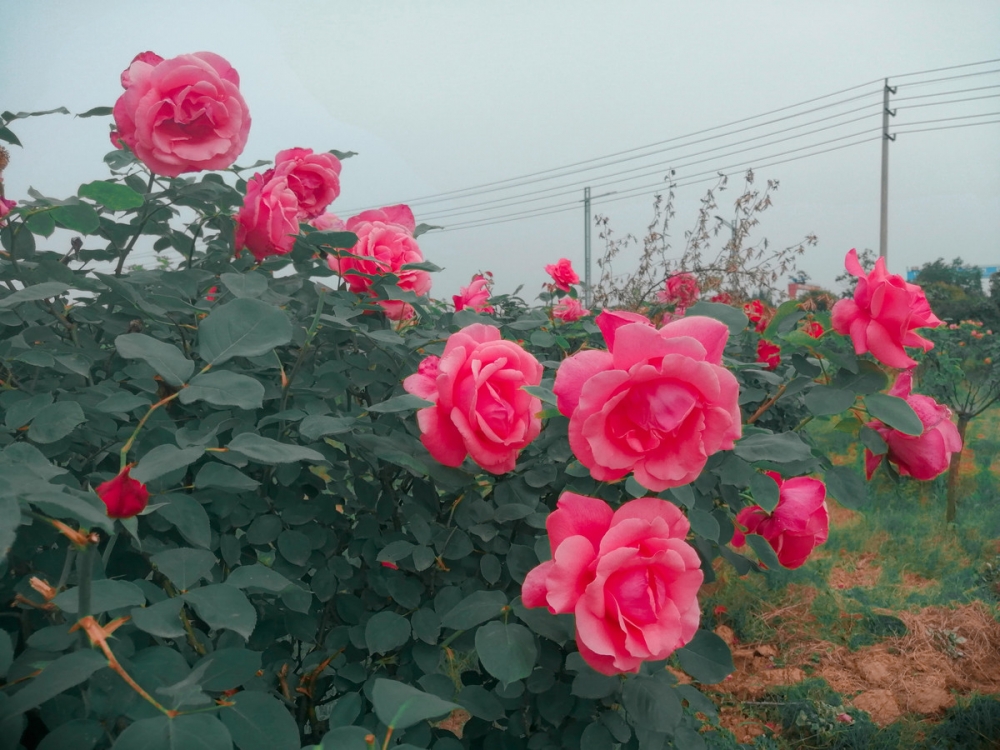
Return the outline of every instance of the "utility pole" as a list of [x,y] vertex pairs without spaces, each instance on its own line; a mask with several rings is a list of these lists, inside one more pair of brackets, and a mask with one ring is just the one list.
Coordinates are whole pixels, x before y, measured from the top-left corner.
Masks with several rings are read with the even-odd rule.
[[591,228],[590,226],[591,190],[589,186],[584,189],[584,212],[585,230],[584,234],[585,250],[585,274],[584,297],[584,307],[589,309],[591,302],[592,295],[591,276]]
[[890,141],[894,141],[897,136],[888,133],[889,117],[896,115],[896,110],[889,110],[889,96],[896,93],[897,89],[888,85],[888,78],[884,80],[882,126],[881,175],[880,237],[879,254],[887,264],[888,245],[887,241],[888,235],[888,182],[889,170],[888,163],[889,153],[888,149]]

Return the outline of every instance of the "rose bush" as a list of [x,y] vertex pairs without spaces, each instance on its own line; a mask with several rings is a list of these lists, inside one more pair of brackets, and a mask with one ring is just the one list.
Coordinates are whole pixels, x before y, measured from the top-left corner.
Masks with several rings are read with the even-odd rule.
[[[814,339],[810,322],[830,329],[830,318],[790,299],[751,324],[741,309],[703,300],[661,328],[634,311],[602,310],[594,321],[558,319],[576,292],[547,289],[536,306],[507,294],[490,297],[491,316],[427,299],[431,268],[415,242],[415,218],[403,205],[340,219],[320,205],[335,193],[332,160],[293,148],[294,158],[245,182],[238,170],[165,180],[151,175],[138,146],[105,155],[110,174],[80,186],[71,202],[20,194],[0,226],[0,412],[0,725],[13,745],[121,750],[196,745],[203,750],[406,747],[440,750],[591,750],[595,748],[732,747],[734,739],[712,721],[698,686],[721,682],[733,667],[727,646],[698,614],[697,585],[729,567],[739,575],[795,564],[818,538],[819,492],[795,489],[821,481],[831,499],[859,511],[867,503],[863,465],[834,465],[801,425],[826,419],[878,451],[872,420],[914,437],[927,429],[906,397],[891,396],[883,367],[834,330]],[[132,89],[168,62],[141,55],[123,80]],[[782,359],[772,371],[754,362],[761,337],[781,347]],[[135,247],[146,244],[166,261],[131,273]],[[2,112],[0,138],[10,141],[20,115]],[[742,513],[743,548],[730,545]]]

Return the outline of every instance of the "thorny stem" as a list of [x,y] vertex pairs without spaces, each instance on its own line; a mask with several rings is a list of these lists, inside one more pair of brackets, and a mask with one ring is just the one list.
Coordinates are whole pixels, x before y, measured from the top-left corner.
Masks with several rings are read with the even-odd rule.
[[778,389],[775,395],[766,400],[754,413],[746,422],[747,425],[753,424],[758,419],[770,408],[778,401],[785,391],[787,386],[783,383]]
[[[137,226],[136,231],[125,248],[121,251],[117,265],[114,274],[117,277],[122,275],[122,271],[127,257],[133,249],[145,226],[155,211],[148,211],[149,205],[147,202],[144,206],[143,214]],[[149,196],[155,183],[155,175],[151,172],[145,195]]]
[[127,463],[127,455],[135,441],[140,431],[156,409],[168,403],[178,397],[181,391],[179,390],[174,393],[153,404],[139,422],[135,429],[120,451],[120,471],[124,470]]

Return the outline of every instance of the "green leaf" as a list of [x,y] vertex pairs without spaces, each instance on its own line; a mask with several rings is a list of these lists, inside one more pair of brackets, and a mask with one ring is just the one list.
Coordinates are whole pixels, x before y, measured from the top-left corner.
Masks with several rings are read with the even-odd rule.
[[864,398],[865,405],[869,413],[875,418],[907,435],[918,436],[923,433],[923,424],[912,408],[904,399],[884,394],[872,394]]
[[86,118],[98,116],[110,116],[113,112],[113,107],[99,106],[86,111],[86,112],[77,114],[76,117],[81,118]]
[[124,359],[139,359],[145,362],[170,385],[177,386],[183,385],[194,371],[194,362],[186,358],[182,352],[174,345],[159,341],[147,335],[138,333],[118,335],[115,341],[117,351]]
[[277,547],[282,556],[294,565],[305,565],[311,556],[312,546],[308,536],[301,531],[291,530],[283,530],[277,538]]
[[773,548],[767,539],[757,534],[746,534],[746,541],[755,552],[763,565],[772,570],[778,570],[783,568]]
[[868,485],[863,479],[853,468],[846,466],[834,466],[826,471],[825,477],[828,494],[834,498],[841,505],[850,509],[858,509],[867,504],[867,493]]
[[232,406],[246,410],[262,408],[265,391],[264,386],[253,377],[226,371],[214,371],[195,376],[186,388],[180,392],[179,400],[185,405],[201,400],[216,406]]
[[163,638],[174,638],[183,637],[186,633],[180,618],[180,611],[184,604],[183,598],[167,598],[148,607],[138,607],[131,610],[132,623],[141,630],[155,636]]
[[749,321],[743,311],[728,305],[703,301],[699,301],[687,309],[686,317],[697,316],[704,316],[716,319],[724,323],[728,326],[731,335],[740,334],[746,327]]
[[207,550],[188,548],[165,550],[154,555],[150,559],[154,566],[174,584],[177,589],[184,591],[203,578],[207,579],[216,563],[215,555]]
[[213,715],[202,713],[191,713],[169,718],[165,716],[158,716],[133,722],[118,737],[112,750],[232,750],[232,738],[226,726]]
[[211,547],[211,533],[208,515],[200,503],[189,495],[183,494],[172,494],[161,497],[168,502],[156,510],[158,514],[172,523],[186,540],[192,544],[207,549]]
[[37,750],[92,750],[105,736],[104,727],[97,721],[90,719],[74,719],[58,726],[45,736],[37,746]]
[[47,211],[29,215],[26,220],[27,225],[31,232],[38,235],[46,237],[50,237],[53,233],[55,229],[55,222],[51,215]]
[[460,601],[441,618],[441,625],[457,630],[468,630],[499,615],[508,602],[506,595],[500,591],[490,591],[482,590],[471,594]]
[[720,528],[718,520],[709,512],[698,508],[695,508],[688,511],[688,518],[691,525],[691,529],[695,534],[715,542],[719,541]]
[[194,608],[200,618],[213,629],[229,629],[249,639],[256,625],[257,617],[256,610],[241,590],[227,583],[213,584],[188,591],[183,596]]
[[461,706],[394,680],[380,678],[375,680],[372,692],[372,703],[378,719],[385,725],[396,730],[405,729],[426,720],[444,716]]
[[21,511],[17,498],[11,495],[0,494],[0,564],[5,559],[16,538],[17,530],[21,523]]
[[309,415],[299,425],[299,434],[308,441],[316,440],[327,435],[334,435],[350,431],[356,422],[355,417],[334,417],[322,415]]
[[242,589],[255,589],[275,593],[280,593],[290,586],[291,582],[279,573],[258,563],[251,565],[243,565],[233,570],[227,578],[226,583]]
[[97,212],[90,205],[79,203],[58,205],[52,209],[51,214],[56,223],[71,231],[78,232],[85,235],[95,232],[100,226],[100,218]]
[[412,394],[404,394],[389,399],[383,402],[373,405],[367,409],[371,412],[382,413],[393,413],[423,408],[434,405],[433,402],[428,401]]
[[736,442],[734,451],[736,455],[748,461],[770,461],[778,463],[786,463],[810,458],[812,454],[809,445],[805,443],[797,433],[787,432],[776,434],[757,433],[743,438]]
[[[126,607],[140,606],[146,604],[146,597],[138,586],[128,581],[107,579],[92,580],[90,614],[98,614]],[[79,612],[79,587],[74,587],[59,594],[51,601],[64,612],[75,613]]]
[[391,611],[384,610],[377,613],[370,618],[365,627],[365,640],[368,650],[372,653],[388,653],[397,649],[409,641],[411,634],[411,626],[407,619]]
[[204,666],[204,670],[199,683],[204,690],[214,692],[237,688],[254,678],[261,667],[261,653],[241,648],[224,648],[218,649],[202,659],[195,667],[195,671]]
[[773,511],[777,504],[779,499],[779,488],[777,482],[771,477],[766,474],[760,473],[755,473],[750,480],[750,488],[755,503],[769,513]]
[[637,676],[626,681],[622,691],[622,703],[628,713],[633,725],[657,732],[672,734],[682,717],[683,711],[680,700],[672,686],[662,679],[653,677]]
[[804,401],[806,408],[815,416],[825,416],[842,413],[853,405],[856,397],[854,392],[832,387],[820,385],[813,388],[805,394]]
[[25,501],[34,505],[40,510],[55,518],[68,518],[78,521],[84,528],[100,528],[111,534],[114,528],[114,522],[107,515],[105,506],[95,496],[91,496],[96,502],[92,503],[68,490],[64,491],[53,487],[37,492],[28,493],[24,497]]
[[149,408],[151,402],[146,398],[125,391],[121,391],[108,397],[94,406],[95,409],[106,413],[126,413],[138,408]]
[[220,275],[220,280],[227,289],[237,298],[258,298],[268,289],[268,282],[266,277],[258,273],[249,272],[240,274],[236,273],[224,273]]
[[859,435],[862,444],[875,455],[885,455],[888,451],[888,445],[879,433],[875,430],[866,426],[862,426]]
[[234,438],[228,445],[229,450],[237,451],[256,462],[269,465],[302,461],[325,462],[323,455],[312,449],[296,445],[284,443],[252,433],[242,433]]
[[122,211],[141,207],[144,203],[144,197],[126,185],[113,182],[99,180],[82,185],[78,190],[78,195],[82,198],[88,198],[112,211]]
[[715,684],[722,681],[735,670],[729,646],[717,635],[711,631],[700,629],[687,645],[675,652],[683,670],[696,680],[704,684]]
[[537,648],[531,632],[525,626],[494,621],[482,626],[476,631],[475,642],[477,654],[485,670],[506,685],[529,676],[537,660]]
[[220,712],[219,717],[228,729],[236,746],[242,750],[299,750],[300,744],[298,727],[288,708],[275,698],[263,692],[243,691],[230,698],[235,705]]
[[235,467],[217,462],[212,462],[201,467],[195,477],[194,486],[198,489],[215,488],[234,493],[253,491],[261,484],[245,474]]
[[156,446],[142,457],[135,469],[131,471],[131,476],[138,481],[145,483],[169,473],[185,467],[196,461],[203,456],[205,452],[203,448],[199,446],[181,449],[169,444]]
[[6,678],[9,669],[13,661],[14,652],[13,651],[13,644],[9,633],[4,630],[0,630],[0,679]]
[[87,680],[94,672],[107,666],[107,660],[99,653],[86,648],[60,657],[49,663],[38,676],[34,677],[18,692],[8,700],[0,704],[0,722],[34,708],[77,685]]
[[288,343],[292,339],[293,328],[288,316],[281,310],[259,300],[243,297],[216,308],[199,325],[199,352],[203,360],[213,365],[218,365],[234,357],[254,357],[269,353],[274,348]]
[[598,723],[592,723],[585,728],[580,738],[580,750],[614,750],[615,744],[614,739],[606,727]]
[[67,284],[60,282],[43,282],[43,283],[32,285],[19,290],[0,299],[0,308],[8,308],[20,303],[47,299],[61,295],[70,288]]

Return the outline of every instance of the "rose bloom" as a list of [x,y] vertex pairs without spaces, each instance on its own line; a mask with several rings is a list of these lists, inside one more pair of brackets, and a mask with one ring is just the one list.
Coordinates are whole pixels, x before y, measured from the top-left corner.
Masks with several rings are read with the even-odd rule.
[[781,361],[780,352],[780,347],[773,343],[764,339],[759,339],[757,345],[757,362],[763,363],[769,371],[777,368]]
[[[329,268],[343,277],[351,291],[360,294],[370,294],[372,280],[355,272],[373,275],[392,273],[398,277],[397,285],[401,290],[413,292],[417,295],[426,295],[432,286],[429,272],[416,270],[402,270],[402,265],[422,262],[424,257],[413,235],[416,225],[411,209],[403,204],[363,212],[346,221],[345,229],[356,234],[359,240],[353,247],[328,256]],[[396,300],[378,300],[389,318],[395,320],[410,318],[414,313],[412,305]]]
[[575,455],[597,481],[616,481],[631,472],[642,486],[657,492],[693,481],[701,472],[710,454],[730,449],[741,434],[737,379],[720,364],[729,331],[724,323],[702,316],[682,318],[656,329],[648,319],[635,313],[602,313],[596,319],[609,351],[584,350],[564,359],[557,372],[554,388],[560,412],[569,418],[569,443]]
[[265,179],[264,175],[256,174],[247,184],[247,191],[242,207],[236,216],[235,247],[237,256],[242,249],[248,249],[259,263],[269,256],[286,254],[292,251],[299,228],[299,203],[295,194],[290,188],[286,177]]
[[571,261],[565,258],[561,258],[556,264],[550,264],[545,266],[545,270],[552,278],[557,288],[568,293],[571,286],[580,283],[579,275],[574,271],[571,265]]
[[754,325],[757,332],[763,332],[766,328],[773,314],[769,307],[760,300],[752,300],[743,305],[743,311]]
[[866,448],[865,455],[866,474],[869,481],[882,460],[887,457],[890,462],[896,465],[900,474],[920,480],[930,480],[945,472],[948,468],[953,453],[961,451],[963,446],[957,427],[951,420],[952,413],[950,409],[926,395],[912,393],[912,374],[904,371],[897,379],[887,395],[904,398],[920,419],[924,431],[918,436],[911,436],[890,427],[878,420],[873,420],[866,425],[880,434],[888,447],[888,454],[876,455]]
[[299,219],[315,219],[340,195],[340,183],[341,161],[331,153],[313,153],[312,149],[294,148],[279,152],[276,156],[274,168],[264,173],[264,181],[280,176],[287,180],[288,188],[295,194],[299,204]]
[[677,313],[681,313],[697,301],[700,292],[696,278],[691,273],[682,273],[673,275],[667,279],[665,289],[657,293],[657,301],[666,304],[675,304]]
[[553,317],[568,323],[578,320],[590,314],[590,310],[584,308],[577,298],[569,297],[564,297],[557,302],[553,307]]
[[97,486],[95,491],[107,508],[107,515],[112,518],[130,518],[140,513],[148,505],[149,493],[144,484],[130,477],[130,466],[126,466],[116,477]]
[[720,292],[712,296],[709,300],[710,302],[729,305],[733,305],[733,300],[730,294],[726,292]]
[[746,533],[754,533],[764,537],[774,550],[780,563],[787,568],[798,568],[808,559],[814,548],[826,542],[829,529],[829,515],[825,498],[827,489],[822,481],[808,477],[801,477],[785,480],[775,472],[764,472],[779,485],[779,501],[771,514],[756,505],[744,508],[736,516],[737,528],[734,533],[733,542],[734,546],[744,546]]
[[459,295],[452,295],[456,311],[469,308],[478,312],[493,313],[495,309],[487,303],[491,295],[490,282],[483,274],[477,274],[472,279],[469,285],[465,287],[461,287]]
[[813,338],[818,339],[825,333],[824,327],[817,321],[811,321],[804,325],[802,329],[805,334]]
[[887,273],[884,258],[879,258],[870,274],[866,274],[858,260],[856,250],[852,249],[846,257],[845,266],[849,273],[858,277],[853,299],[842,299],[835,304],[832,311],[832,327],[839,333],[850,336],[857,355],[869,352],[881,362],[891,367],[906,369],[917,365],[916,361],[906,354],[904,347],[915,347],[926,351],[933,348],[933,343],[917,334],[916,328],[941,326],[942,321],[935,316],[921,288],[917,285],[906,282],[901,276]]
[[513,470],[519,452],[538,436],[541,428],[541,402],[522,388],[539,385],[543,368],[534,356],[513,342],[502,339],[498,327],[474,323],[450,335],[441,358],[431,356],[424,359],[417,372],[404,380],[403,385],[407,392],[434,402],[433,406],[419,410],[417,414],[422,443],[436,460],[447,466],[458,467],[468,455],[487,472],[501,474]]
[[602,500],[564,491],[546,523],[553,556],[529,572],[522,585],[522,601],[527,608],[545,606],[554,614],[574,613],[577,646],[583,659],[597,671],[607,675],[639,671],[642,662],[665,659],[676,649],[691,641],[698,628],[701,613],[696,593],[703,581],[700,558],[694,548],[685,541],[690,525],[680,510],[669,502],[650,497],[628,501],[615,512]]
[[0,227],[6,226],[6,222],[4,219],[16,206],[16,201],[3,198],[0,198]]
[[153,173],[174,177],[186,172],[225,169],[234,163],[246,144],[251,121],[248,109],[239,89],[239,76],[226,60],[212,52],[198,52],[165,60],[151,51],[138,55],[121,77],[124,92],[114,105],[113,114],[117,130],[112,136],[112,143],[124,142]]
[[333,213],[325,212],[307,222],[319,231],[347,231],[345,222]]

